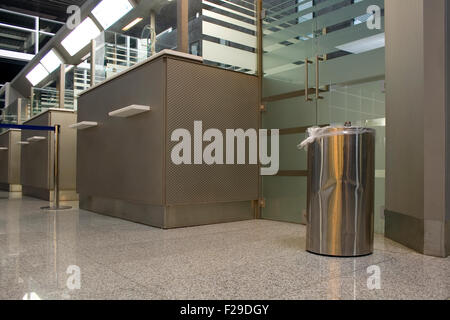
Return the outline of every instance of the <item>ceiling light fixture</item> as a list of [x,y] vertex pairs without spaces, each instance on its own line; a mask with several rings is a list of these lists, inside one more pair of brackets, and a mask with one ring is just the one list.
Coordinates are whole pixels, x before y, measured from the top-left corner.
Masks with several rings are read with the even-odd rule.
[[134,8],[128,0],[103,0],[91,11],[94,16],[105,30],[111,26],[130,11]]
[[127,31],[137,24],[141,22],[143,19],[144,18],[141,17],[137,18],[131,22],[122,29],[122,31]]
[[52,50],[49,52],[41,59],[41,63],[49,73],[51,73],[57,69],[62,63],[62,61],[54,51],[55,50]]
[[72,56],[73,56],[87,45],[89,44],[91,40],[96,38],[101,32],[99,28],[95,24],[92,19],[88,17],[75,28],[61,43],[67,52]]
[[45,69],[43,65],[39,63],[26,75],[26,77],[28,80],[32,85],[32,86],[36,86],[38,84],[49,75],[49,72]]

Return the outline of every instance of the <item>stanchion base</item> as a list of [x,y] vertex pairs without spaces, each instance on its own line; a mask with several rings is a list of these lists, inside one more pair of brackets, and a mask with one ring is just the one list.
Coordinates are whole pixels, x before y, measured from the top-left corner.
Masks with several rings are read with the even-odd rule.
[[53,206],[48,206],[44,207],[41,207],[41,210],[56,211],[61,210],[65,210],[72,209],[72,207],[68,206],[57,206],[59,207]]

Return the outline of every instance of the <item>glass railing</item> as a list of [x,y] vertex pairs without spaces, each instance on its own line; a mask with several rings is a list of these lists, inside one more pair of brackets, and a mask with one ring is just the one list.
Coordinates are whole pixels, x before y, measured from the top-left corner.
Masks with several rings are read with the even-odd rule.
[[[2,111],[0,119],[0,123],[5,124],[15,124],[13,125],[21,124],[26,121],[29,117],[29,104],[28,99],[19,98],[1,110]],[[4,129],[0,131],[2,133],[8,129]]]
[[[150,49],[151,45],[147,39],[142,39],[111,32],[105,32],[96,39],[95,56],[95,83],[98,83],[111,77],[123,71],[148,58],[151,54]],[[86,60],[73,69],[73,85],[76,93],[83,91],[91,86],[91,69],[90,71],[91,60],[90,55]]]

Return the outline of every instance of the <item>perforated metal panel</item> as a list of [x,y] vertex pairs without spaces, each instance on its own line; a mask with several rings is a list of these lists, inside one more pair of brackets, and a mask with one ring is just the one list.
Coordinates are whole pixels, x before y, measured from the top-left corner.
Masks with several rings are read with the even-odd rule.
[[[46,190],[53,189],[53,164],[54,142],[53,133],[46,131],[39,131],[23,130],[21,140],[24,141],[34,136],[40,136],[45,137],[45,140],[28,144],[21,147],[21,183],[23,186]],[[25,122],[26,125],[41,126],[53,126],[57,124],[61,126],[60,145],[60,190],[75,190],[76,182],[76,157],[75,153],[76,149],[76,132],[67,126],[76,122],[76,113],[68,111],[51,109],[45,112],[40,115]]]
[[[97,121],[99,126],[78,132],[78,169],[77,189],[81,196],[80,208],[152,225],[167,228],[250,219],[255,216],[250,200],[258,199],[258,165],[174,165],[171,160],[171,152],[176,143],[169,140],[174,129],[185,128],[193,133],[194,120],[203,120],[204,129],[215,128],[222,130],[258,128],[258,83],[256,77],[203,65],[196,60],[174,57],[168,54],[129,70],[81,95],[78,108],[78,121]],[[132,104],[148,105],[152,108],[150,112],[122,119],[108,117],[108,112]]]
[[[50,165],[51,161],[51,153],[52,137],[48,131],[37,131],[23,130],[21,140],[24,141],[34,136],[42,136],[46,138],[46,140],[21,146],[21,184],[24,186],[29,186],[44,189],[51,189],[50,179],[51,171]],[[41,115],[29,120],[25,123],[26,125],[41,126],[50,126],[50,112],[46,112]]]
[[[203,132],[211,127],[221,130],[225,140],[225,129],[241,129],[258,128],[258,85],[256,77],[213,67],[186,62],[175,59],[167,59],[167,109],[166,120],[167,124],[166,177],[166,204],[177,204],[207,203],[252,200],[258,199],[258,165],[174,165],[171,160],[171,150],[178,143],[170,141],[171,134],[175,129],[182,128],[190,130],[193,139],[194,127],[194,121],[203,121]],[[203,146],[209,145],[207,141]]]
[[[127,201],[155,205],[164,205],[163,194],[164,138],[165,90],[165,67],[162,58],[121,74],[119,77],[112,79],[80,96],[78,100],[78,122],[85,121],[93,121],[99,123],[96,128],[78,131],[77,162],[77,189],[79,194],[111,199],[121,199]],[[152,110],[142,114],[127,118],[116,118],[108,116],[109,112],[129,106],[134,104],[151,106]]]

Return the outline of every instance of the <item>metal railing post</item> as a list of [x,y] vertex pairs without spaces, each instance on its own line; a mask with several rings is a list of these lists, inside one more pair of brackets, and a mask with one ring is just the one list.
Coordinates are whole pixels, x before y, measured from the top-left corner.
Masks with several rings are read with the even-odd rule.
[[55,207],[59,207],[60,203],[59,186],[59,135],[60,127],[59,125],[55,125],[54,140],[54,205]]

